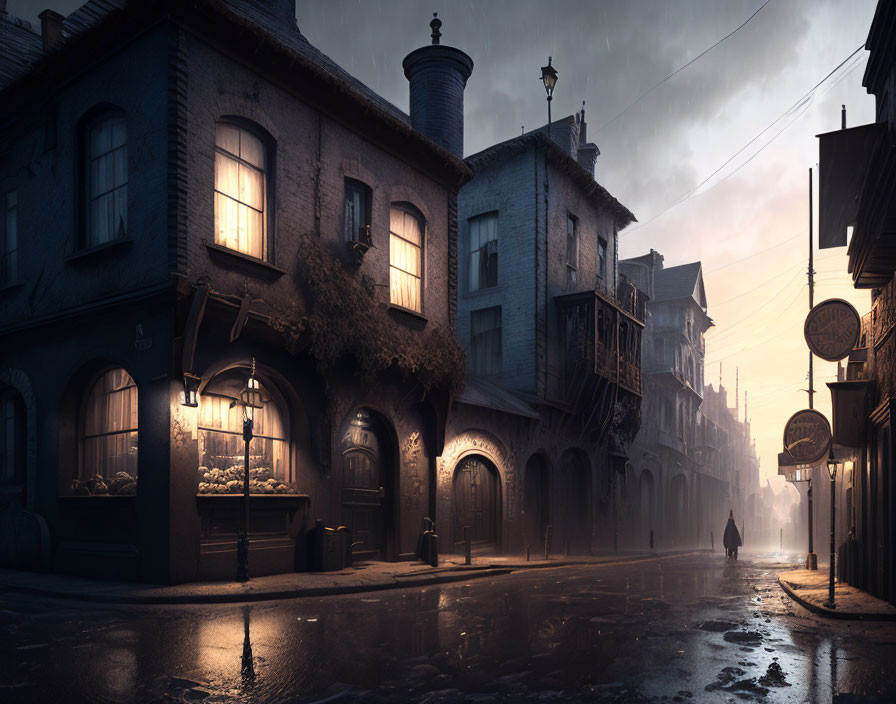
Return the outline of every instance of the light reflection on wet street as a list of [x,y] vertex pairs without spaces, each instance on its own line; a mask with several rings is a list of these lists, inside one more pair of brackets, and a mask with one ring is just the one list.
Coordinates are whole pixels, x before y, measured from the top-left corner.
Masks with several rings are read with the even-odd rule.
[[[813,615],[792,602],[778,586],[775,575],[790,563],[763,556],[728,563],[717,553],[614,566],[586,566],[538,570],[450,585],[333,597],[241,605],[160,607],[108,607],[7,594],[0,596],[0,626],[3,630],[0,702],[61,701],[124,702],[138,701],[381,702],[525,701],[669,702],[886,702],[896,700],[896,624],[831,621]],[[251,653],[245,651],[247,626]]]

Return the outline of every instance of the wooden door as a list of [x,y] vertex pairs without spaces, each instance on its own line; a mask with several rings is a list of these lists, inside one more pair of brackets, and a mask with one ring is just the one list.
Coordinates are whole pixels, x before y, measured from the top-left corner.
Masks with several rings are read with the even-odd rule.
[[471,542],[482,544],[494,544],[498,543],[499,515],[500,509],[497,473],[488,463],[479,458],[467,458],[460,463],[455,471],[454,490],[455,518],[455,540],[459,543],[463,538],[463,526],[470,526]]
[[365,449],[353,448],[343,453],[343,523],[351,529],[353,542],[360,543],[354,551],[356,555],[379,556],[384,548],[382,523],[383,497],[379,458]]

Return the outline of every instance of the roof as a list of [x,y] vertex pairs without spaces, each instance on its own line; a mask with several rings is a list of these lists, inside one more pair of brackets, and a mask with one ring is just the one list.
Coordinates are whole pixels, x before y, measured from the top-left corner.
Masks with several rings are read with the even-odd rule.
[[550,160],[564,171],[598,206],[607,207],[617,217],[617,225],[620,230],[636,220],[633,214],[594,179],[593,175],[586,169],[559,144],[548,136],[544,127],[497,144],[466,158],[465,162],[475,173],[498,164],[515,155],[528,149],[540,147],[546,149]]
[[468,380],[464,389],[457,398],[457,402],[535,419],[540,418],[530,405],[510,391],[499,386],[493,382],[483,379],[474,378]]
[[696,298],[702,294],[702,263],[698,261],[673,267],[657,270],[654,275],[654,291],[651,301],[667,301],[683,299],[693,297],[705,308],[706,303]]
[[8,15],[0,13],[0,74],[0,89],[28,71],[43,55],[41,36],[32,30],[30,23]]

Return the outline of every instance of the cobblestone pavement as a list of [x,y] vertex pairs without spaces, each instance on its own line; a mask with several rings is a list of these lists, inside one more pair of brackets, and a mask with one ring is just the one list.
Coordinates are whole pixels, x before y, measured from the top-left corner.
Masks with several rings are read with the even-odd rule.
[[573,702],[896,702],[896,624],[834,621],[812,614],[790,600],[775,581],[779,572],[792,568],[798,560],[756,555],[728,563],[717,552],[623,565],[586,565],[514,573],[462,583],[384,592],[267,602],[243,606],[103,606],[8,593],[0,594],[0,702],[243,702]]

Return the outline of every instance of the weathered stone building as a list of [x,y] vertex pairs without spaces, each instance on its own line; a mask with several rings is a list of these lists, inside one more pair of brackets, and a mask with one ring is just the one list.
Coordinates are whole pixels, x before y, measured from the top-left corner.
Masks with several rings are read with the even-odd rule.
[[[849,357],[842,380],[830,384],[833,409],[833,438],[839,458],[848,459],[837,481],[837,539],[840,579],[896,604],[896,491],[894,487],[894,427],[896,388],[896,260],[894,214],[896,206],[896,114],[894,110],[894,81],[896,77],[896,5],[885,1],[878,4],[865,47],[869,53],[863,84],[876,100],[876,120],[872,123],[820,135],[819,248],[848,246],[849,266],[855,287],[871,290],[871,310],[863,318],[859,340]],[[816,551],[823,560],[829,523],[830,492],[827,471],[819,467],[812,478],[816,517],[822,511],[824,533],[815,532]]]
[[[305,534],[314,519],[350,526],[360,554],[388,559],[413,556],[423,517],[435,513],[436,459],[442,452],[450,398],[463,384],[463,353],[456,343],[456,192],[470,172],[461,160],[462,132],[442,140],[439,125],[422,126],[366,88],[314,48],[296,28],[294,3],[287,0],[201,0],[192,3],[92,0],[68,17],[45,11],[40,34],[10,15],[0,14],[0,193],[3,199],[3,269],[0,293],[0,393],[8,432],[4,434],[0,552],[3,563],[162,583],[233,576],[242,502],[242,413],[255,414],[251,451],[250,572],[255,575],[302,568],[307,562]],[[457,50],[433,47],[456,61],[444,103],[459,115],[471,61]],[[262,395],[254,411],[236,402],[248,390]]]
[[747,423],[741,423],[727,404],[727,390],[704,385],[705,333],[713,323],[707,313],[707,302],[700,262],[665,268],[662,255],[652,249],[647,255],[620,261],[620,271],[649,295],[648,313],[643,346],[644,403],[641,429],[632,448],[625,475],[624,493],[628,516],[632,517],[625,528],[625,545],[644,549],[652,539],[655,547],[710,545],[713,534],[718,537],[732,508],[739,522],[747,516],[747,497],[758,492],[758,466]]
[[587,141],[584,111],[546,127],[491,147],[465,159],[474,174],[459,194],[458,261],[458,335],[467,352],[468,384],[451,413],[438,478],[440,535],[460,541],[464,524],[473,526],[473,538],[486,549],[543,551],[546,532],[551,534],[553,550],[582,553],[613,547],[613,479],[640,419],[640,345],[645,312],[644,295],[617,275],[617,232],[635,220],[633,215],[593,179],[597,147]]

